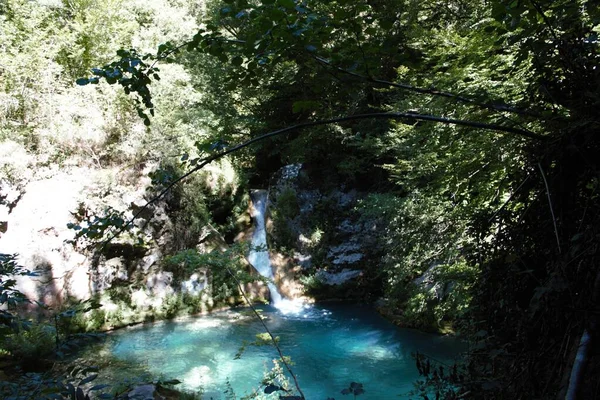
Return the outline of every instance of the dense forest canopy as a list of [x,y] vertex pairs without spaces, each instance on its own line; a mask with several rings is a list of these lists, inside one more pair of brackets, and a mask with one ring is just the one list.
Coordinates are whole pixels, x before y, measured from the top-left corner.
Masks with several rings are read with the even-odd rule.
[[[215,160],[228,159],[241,176],[241,187],[264,186],[283,166],[301,162],[309,185],[366,192],[354,209],[362,220],[377,221],[377,253],[380,262],[365,271],[370,298],[383,297],[392,313],[401,310],[404,324],[419,327],[451,327],[477,343],[469,356],[467,382],[451,382],[446,398],[564,398],[591,398],[600,395],[592,377],[598,374],[598,308],[600,277],[597,255],[600,222],[598,144],[600,93],[600,7],[592,1],[543,0],[439,1],[352,1],[238,0],[212,1],[201,7],[187,1],[125,2],[66,1],[53,3],[7,0],[0,3],[2,49],[6,55],[0,64],[3,114],[0,118],[1,138],[39,164],[60,163],[65,154],[101,165],[160,163],[154,182],[168,189]],[[411,282],[433,266],[437,279],[453,286],[450,294],[440,301],[433,292],[416,289]],[[281,219],[295,214],[293,206],[274,215],[277,246],[290,247]],[[18,183],[24,173],[15,161],[2,161],[4,177]],[[583,355],[583,363],[574,362],[581,339],[590,336],[593,350]],[[71,132],[64,119],[79,124],[86,137]],[[313,231],[327,232],[328,218],[322,218]],[[212,193],[212,202],[232,194]],[[571,374],[573,367],[583,366],[581,374]],[[212,218],[202,205],[203,221]],[[225,221],[223,232],[233,229]]]

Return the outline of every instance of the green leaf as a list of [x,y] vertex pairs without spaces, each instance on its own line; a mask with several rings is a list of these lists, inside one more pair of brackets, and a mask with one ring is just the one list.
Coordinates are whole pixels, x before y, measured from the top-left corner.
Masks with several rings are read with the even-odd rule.
[[394,21],[390,19],[382,19],[384,20],[380,20],[380,25],[382,29],[388,30],[392,28],[394,23]]
[[86,85],[90,83],[90,79],[86,78],[80,78],[76,80],[76,84],[82,86]]
[[277,0],[277,4],[284,7],[288,9],[294,9],[296,5],[294,1],[292,0]]
[[240,66],[243,62],[243,61],[242,57],[238,56],[236,56],[231,59],[231,63],[235,66]]
[[297,101],[293,103],[292,108],[292,112],[295,113],[299,113],[305,111],[309,111],[316,110],[321,107],[321,103],[317,101],[313,101],[309,100],[308,101],[304,100],[305,101]]

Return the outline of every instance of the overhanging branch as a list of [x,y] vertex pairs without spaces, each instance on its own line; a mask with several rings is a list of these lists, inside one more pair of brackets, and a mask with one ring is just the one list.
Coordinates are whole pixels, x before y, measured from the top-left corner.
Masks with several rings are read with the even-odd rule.
[[156,196],[150,200],[130,219],[114,234],[103,243],[103,247],[125,231],[135,220],[139,216],[151,205],[166,195],[174,186],[210,163],[227,155],[235,152],[251,145],[269,138],[311,127],[343,122],[347,121],[369,119],[383,119],[413,121],[428,121],[446,124],[470,127],[487,130],[514,134],[532,139],[541,140],[547,140],[547,137],[535,133],[530,131],[511,127],[464,120],[460,120],[409,112],[391,112],[389,113],[381,113],[361,114],[336,118],[308,122],[294,125],[267,133],[256,137],[235,146],[199,160],[198,164],[186,173],[169,184]]
[[[537,118],[543,118],[540,114],[527,110],[522,109],[506,104],[496,104],[487,102],[479,102],[471,98],[458,94],[439,90],[432,88],[428,89],[414,86],[407,84],[388,81],[367,76],[336,66],[324,58],[310,53],[310,57],[319,63],[333,69],[356,78],[381,85],[393,87],[423,94],[448,98],[467,104],[494,111],[501,112],[505,112]],[[246,40],[236,39],[230,39],[219,37],[211,40],[235,44],[245,44]],[[175,51],[194,43],[190,41],[178,46]]]
[[402,89],[422,94],[425,94],[453,99],[460,102],[499,112],[507,112],[527,116],[538,118],[543,118],[538,114],[527,110],[523,110],[509,105],[503,104],[484,103],[458,94],[442,91],[435,89],[430,89],[422,88],[402,83],[398,83],[379,79],[364,75],[335,66],[325,59],[317,56],[312,56],[316,61],[340,72],[357,78],[366,81],[378,84]]

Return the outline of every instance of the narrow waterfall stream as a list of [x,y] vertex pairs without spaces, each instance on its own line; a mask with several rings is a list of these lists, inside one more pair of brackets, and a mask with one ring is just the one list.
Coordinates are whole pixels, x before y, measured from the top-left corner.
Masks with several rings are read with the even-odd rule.
[[303,309],[304,305],[300,302],[284,298],[274,283],[274,278],[267,245],[266,230],[266,216],[268,200],[268,191],[264,190],[252,190],[250,194],[252,202],[252,216],[254,220],[254,231],[251,244],[252,246],[248,258],[249,261],[252,265],[261,275],[269,280],[268,286],[271,298],[271,304],[277,309],[286,314],[291,313],[296,313]]

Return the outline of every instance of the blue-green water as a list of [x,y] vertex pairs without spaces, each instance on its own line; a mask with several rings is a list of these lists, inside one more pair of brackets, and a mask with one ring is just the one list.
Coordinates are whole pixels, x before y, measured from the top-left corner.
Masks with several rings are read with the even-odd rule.
[[[296,315],[282,315],[269,306],[261,307],[269,329],[280,338],[280,345],[285,355],[291,356],[294,363],[293,369],[307,400],[324,400],[328,397],[347,398],[339,393],[353,381],[363,383],[366,392],[359,399],[383,399],[406,398],[418,375],[411,352],[419,351],[437,359],[452,361],[464,346],[455,339],[398,328],[383,319],[371,307],[336,304],[314,306]],[[206,399],[223,399],[228,380],[239,398],[260,388],[260,383],[265,373],[273,367],[273,359],[278,357],[272,346],[249,346],[240,359],[234,359],[243,341],[254,341],[256,335],[264,332],[259,322],[248,316],[248,310],[237,310],[175,322],[164,322],[117,331],[111,335],[106,345],[114,357],[146,367],[151,374],[180,379],[184,388],[191,389],[203,388]]]

